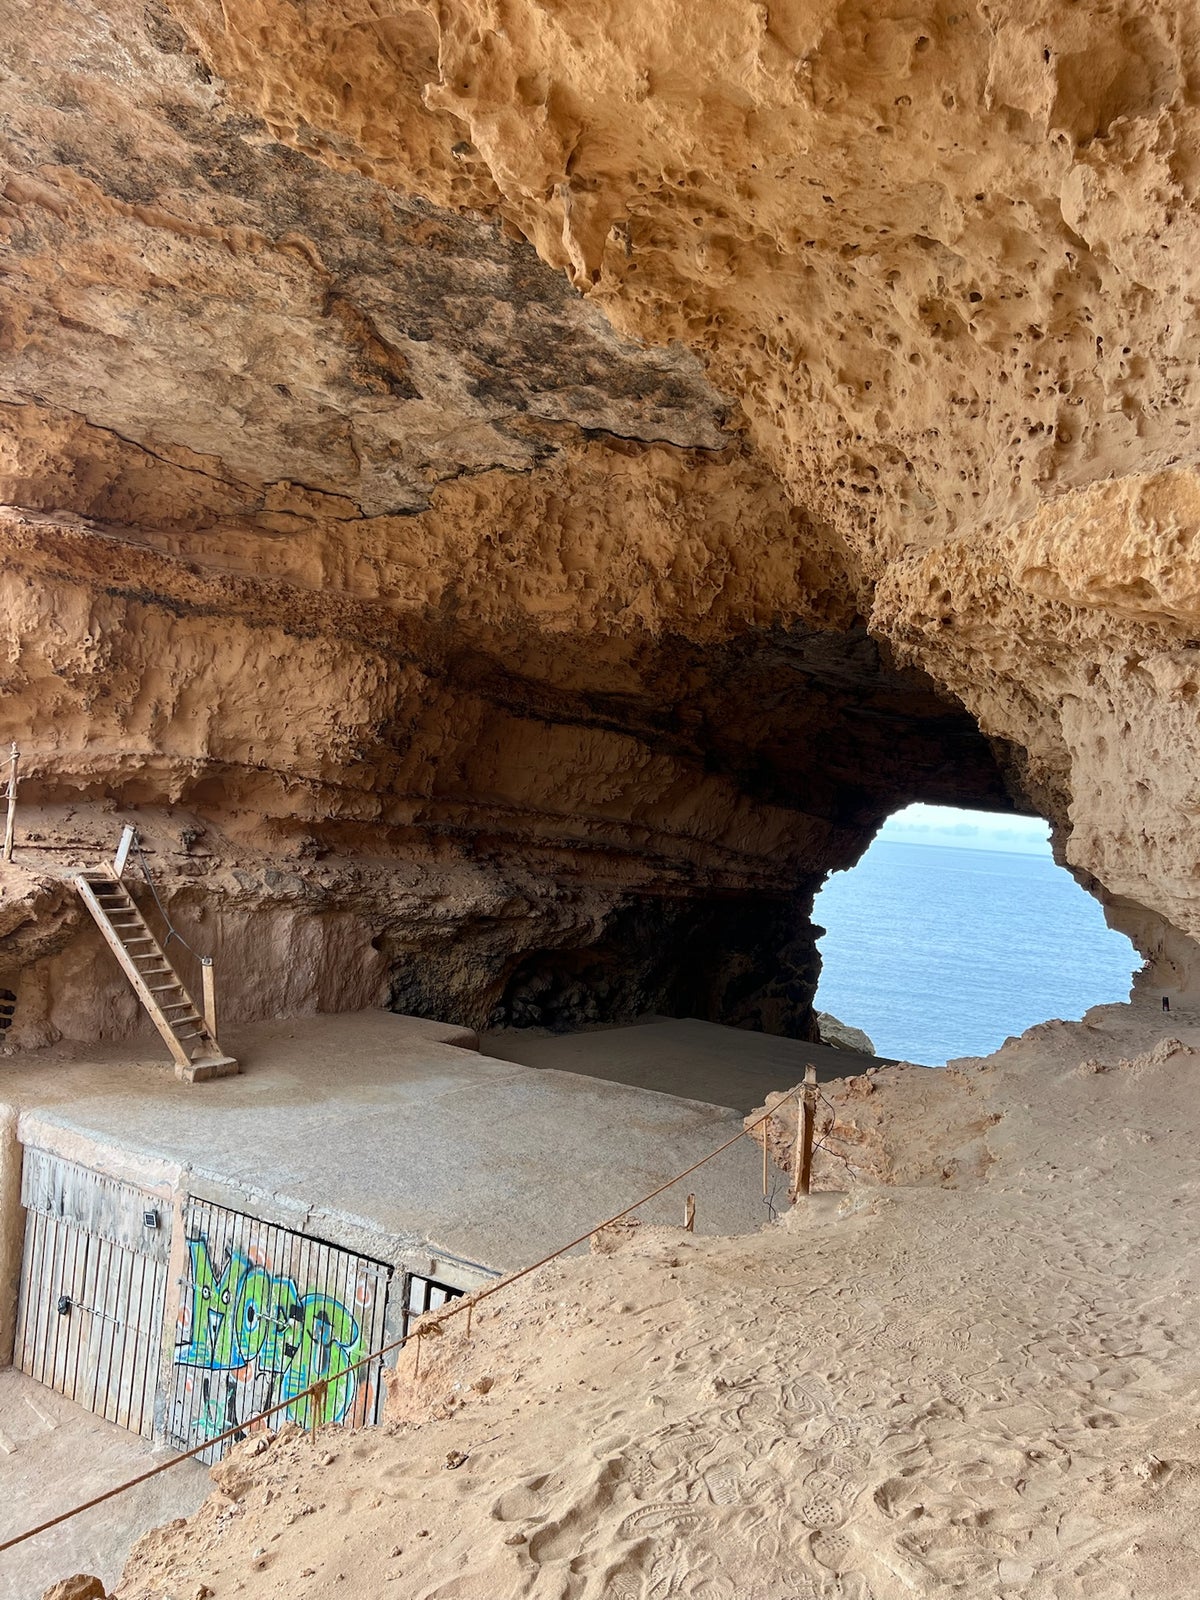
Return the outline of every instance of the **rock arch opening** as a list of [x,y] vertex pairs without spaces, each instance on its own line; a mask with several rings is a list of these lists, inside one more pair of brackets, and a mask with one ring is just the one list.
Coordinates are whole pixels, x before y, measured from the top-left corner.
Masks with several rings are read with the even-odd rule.
[[988,1055],[1009,1037],[1050,1018],[1077,1019],[1092,1005],[1125,1001],[1141,959],[1127,937],[1107,925],[1100,904],[1053,860],[1047,825],[1034,818],[1010,816],[915,804],[891,816],[855,868],[831,876],[813,905],[823,959],[817,1006],[868,1033],[880,1055],[938,1066],[955,1057]]

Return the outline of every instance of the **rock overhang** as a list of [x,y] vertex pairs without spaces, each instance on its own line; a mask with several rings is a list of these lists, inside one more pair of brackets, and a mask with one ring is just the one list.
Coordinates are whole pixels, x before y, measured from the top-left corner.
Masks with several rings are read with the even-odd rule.
[[[859,853],[884,814],[912,798],[1045,811],[1067,862],[1154,949],[1193,917],[1181,880],[1103,820],[1144,780],[1114,765],[1087,701],[1100,681],[1150,729],[1156,703],[1127,661],[1151,655],[1185,745],[1190,665],[1186,528],[1165,579],[1171,638],[1135,579],[1104,585],[1106,516],[1078,498],[1106,476],[1186,469],[1185,353],[1168,339],[1132,361],[1130,322],[1151,291],[1172,318],[1181,286],[1126,288],[1134,233],[1119,218],[1190,114],[1164,8],[1145,21],[1059,19],[1031,4],[1004,23],[934,5],[926,18],[730,15],[715,31],[675,12],[596,20],[537,8],[294,8],[257,0],[230,16],[200,0],[137,8],[113,0],[78,13],[86,51],[15,50],[6,182],[10,371],[4,496],[27,512],[5,524],[16,585],[10,633],[37,631],[57,604],[78,636],[40,647],[51,670],[30,673],[18,646],[10,685],[63,711],[34,782],[51,808],[69,795],[193,811],[250,880],[338,861],[313,901],[344,910],[382,859],[468,873],[477,947],[451,986],[502,1007],[510,977],[596,958],[608,976],[656,926],[708,944],[720,897],[739,905],[740,972],[810,937],[776,914]],[[1160,829],[1186,854],[1176,755],[1151,735]],[[375,948],[412,951],[432,913],[374,898]],[[773,1016],[803,1028],[811,962]],[[1058,502],[1072,530],[1014,534]],[[1074,66],[1091,48],[1106,63],[1095,99]],[[642,974],[613,1007],[668,997]],[[1159,513],[1126,567],[1162,553]],[[41,7],[26,32],[52,39],[57,14]],[[400,987],[426,1005],[432,985],[405,977]],[[1070,573],[1052,552],[1080,548]]]
[[0,402],[64,411],[176,465],[218,480],[246,509],[286,510],[289,500],[318,495],[341,518],[423,510],[437,482],[493,467],[526,470],[557,448],[565,429],[720,452],[736,442],[726,425],[731,403],[710,386],[695,355],[681,347],[648,350],[618,336],[603,316],[492,218],[458,214],[329,167],[268,135],[261,122],[227,106],[186,55],[159,57],[174,67],[129,72],[137,12],[82,14],[88,54],[65,61],[28,47],[14,51],[3,93],[8,158],[4,178],[6,360]]

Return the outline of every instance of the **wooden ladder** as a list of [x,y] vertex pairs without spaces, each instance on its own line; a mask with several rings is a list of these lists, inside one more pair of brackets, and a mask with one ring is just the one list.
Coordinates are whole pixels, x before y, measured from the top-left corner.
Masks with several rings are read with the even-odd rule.
[[235,1074],[240,1070],[237,1060],[222,1053],[214,1031],[196,1007],[179,976],[119,875],[119,869],[83,871],[74,877],[75,886],[167,1046],[176,1064],[176,1077],[192,1082]]

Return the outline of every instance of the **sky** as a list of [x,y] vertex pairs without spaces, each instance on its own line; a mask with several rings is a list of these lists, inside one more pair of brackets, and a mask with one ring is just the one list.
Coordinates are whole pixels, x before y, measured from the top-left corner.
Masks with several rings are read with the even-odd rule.
[[912,804],[889,818],[877,835],[880,840],[973,849],[1049,855],[1049,826],[1043,819],[990,813],[924,804]]

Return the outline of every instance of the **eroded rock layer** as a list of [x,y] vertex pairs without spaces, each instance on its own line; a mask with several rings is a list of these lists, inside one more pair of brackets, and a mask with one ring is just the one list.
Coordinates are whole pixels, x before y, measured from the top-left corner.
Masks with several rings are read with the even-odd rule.
[[[631,630],[604,643],[589,631],[557,631],[509,597],[493,621],[401,602],[391,590],[395,556],[375,550],[382,587],[318,581],[322,562],[347,556],[339,535],[313,536],[313,571],[288,577],[198,563],[121,530],[27,514],[6,519],[10,710],[37,707],[36,741],[22,790],[19,872],[8,879],[6,947],[12,966],[25,965],[18,1038],[79,1030],[134,1011],[99,939],[76,939],[66,868],[104,860],[124,820],[134,819],[146,838],[146,861],[187,937],[232,976],[231,1014],[364,1004],[386,996],[401,1009],[470,1021],[569,1022],[662,1009],[791,1031],[807,1029],[816,971],[807,908],[824,872],[852,859],[901,791],[1005,803],[994,753],[963,714],[947,707],[918,675],[889,667],[865,632],[759,626],[731,643]],[[646,531],[670,461],[637,459],[628,487],[642,489],[633,514]],[[488,539],[499,514],[473,478],[469,502]],[[562,488],[561,515],[582,518],[585,499]],[[567,458],[543,473],[539,511],[549,515],[545,476],[572,474]],[[539,483],[505,474],[494,487],[502,494]],[[726,491],[732,469],[681,465],[696,477],[716,470]],[[541,534],[561,552],[566,534],[542,521]]]
[[853,861],[887,812],[912,799],[1043,810],[1063,858],[1143,947],[1184,982],[1196,957],[1195,692],[1200,676],[1194,429],[1194,18],[1173,7],[732,6],[473,0],[383,7],[369,0],[55,4],[10,8],[0,89],[0,452],[5,640],[3,727],[26,752],[20,863],[1,906],[0,985],[23,985],[13,1038],[128,1028],[131,1005],[71,906],[61,868],[104,853],[122,820],[138,820],[174,916],[219,949],[236,1014],[375,1001],[470,1021],[571,1022],[657,1008],[806,1033],[816,966],[807,909],[824,873]]

